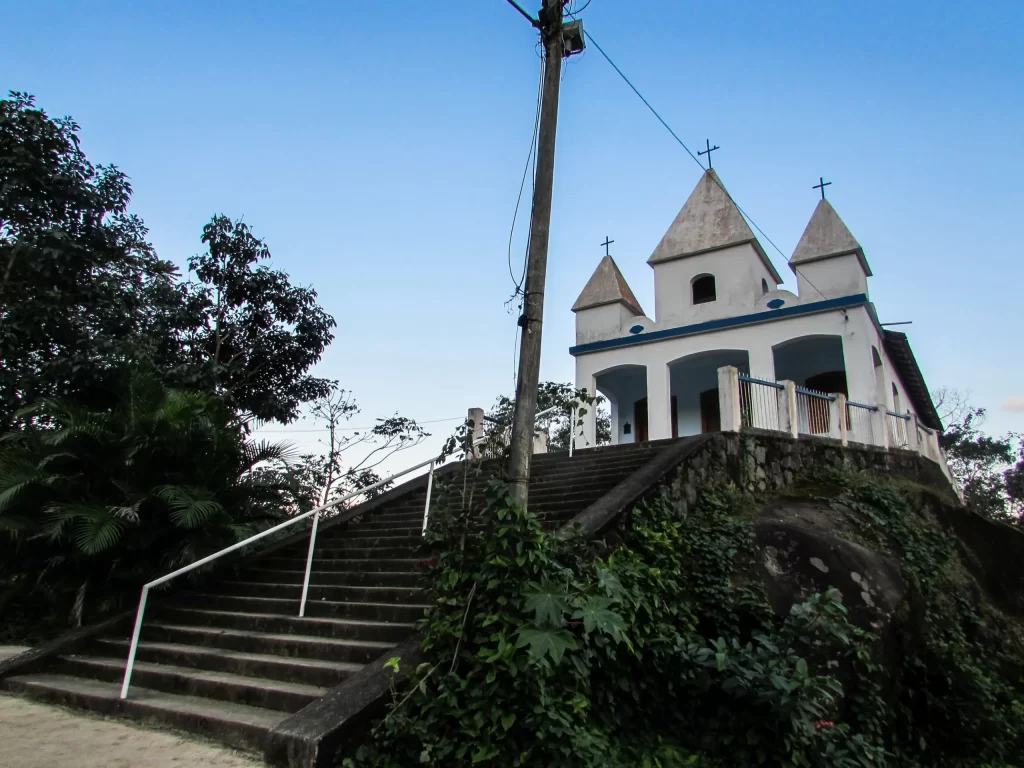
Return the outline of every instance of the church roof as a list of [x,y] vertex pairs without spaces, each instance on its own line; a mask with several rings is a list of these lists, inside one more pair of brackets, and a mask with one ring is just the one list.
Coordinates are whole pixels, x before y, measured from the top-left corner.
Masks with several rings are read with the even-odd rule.
[[908,340],[907,335],[886,329],[883,333],[883,344],[887,353],[894,364],[907,394],[913,403],[919,420],[924,425],[941,433],[943,426]]
[[644,315],[643,311],[621,272],[611,256],[605,256],[599,264],[585,287],[572,307],[573,312],[614,303],[621,302],[640,316]]
[[823,198],[818,204],[790,260],[790,266],[842,255],[856,254],[867,276],[873,276],[862,248],[828,201]]
[[725,189],[715,171],[710,169],[705,172],[668,230],[648,260],[648,264],[652,265],[745,243],[750,243],[777,282],[781,283],[782,279],[763,250],[735,203]]

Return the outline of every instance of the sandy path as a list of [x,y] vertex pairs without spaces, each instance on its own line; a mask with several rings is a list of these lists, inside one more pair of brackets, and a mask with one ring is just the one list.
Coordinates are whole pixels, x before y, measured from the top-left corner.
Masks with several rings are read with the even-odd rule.
[[0,766],[23,768],[58,768],[65,765],[80,768],[183,768],[194,766],[209,768],[261,768],[263,760],[209,742],[197,740],[172,732],[141,727],[125,720],[116,720],[42,704],[0,693]]

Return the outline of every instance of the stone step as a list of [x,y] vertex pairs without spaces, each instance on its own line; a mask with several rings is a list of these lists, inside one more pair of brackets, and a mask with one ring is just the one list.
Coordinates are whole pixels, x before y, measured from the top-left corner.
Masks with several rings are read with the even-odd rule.
[[[422,523],[410,526],[399,526],[370,522],[362,522],[345,526],[340,526],[324,531],[322,538],[338,537],[343,538],[365,538],[394,537],[410,539],[419,539],[422,535]],[[318,535],[318,541],[322,536]]]
[[[175,643],[141,642],[137,648],[136,660],[195,669],[221,671],[248,677],[323,686],[329,688],[339,684],[350,675],[362,668],[363,664],[277,656],[269,654],[253,653]],[[130,645],[128,639],[102,638],[92,643],[97,655],[126,659]]]
[[[324,599],[341,602],[365,602],[390,604],[399,603],[416,604],[423,593],[423,585],[405,586],[373,585],[327,585],[313,583],[312,576],[307,600],[317,600]],[[227,596],[270,598],[298,601],[301,597],[301,584],[289,584],[241,582],[224,582],[218,585],[216,594]]]
[[322,558],[331,559],[349,559],[381,561],[407,558],[418,553],[407,546],[391,546],[369,547],[352,546],[336,541],[323,546],[318,543],[314,558],[314,568],[317,561]]
[[[426,607],[425,603],[409,603],[400,601],[403,595],[380,594],[381,598],[392,598],[391,602],[345,601],[329,600],[326,596],[308,597],[305,613],[307,617],[349,619],[382,622],[414,622],[421,618]],[[282,598],[215,594],[198,594],[181,598],[182,604],[197,608],[221,611],[237,611],[251,613],[279,615],[298,608],[299,602],[297,598]]]
[[5,690],[29,696],[40,701],[94,711],[107,715],[125,715],[142,722],[176,728],[223,742],[240,749],[263,751],[267,733],[287,717],[287,713],[234,703],[149,690],[142,687],[131,687],[128,700],[119,699],[120,684],[53,674],[35,674],[5,678],[0,683]]
[[[149,690],[191,696],[195,696],[285,712],[293,713],[325,694],[328,688],[295,682],[283,682],[243,676],[227,672],[195,669],[136,660],[131,682]],[[76,654],[59,657],[54,673],[109,682],[119,683],[123,680],[126,659]]]
[[[423,577],[418,569],[401,572],[375,571],[334,571],[326,572],[322,569],[314,568],[311,573],[310,585],[325,586],[385,586],[416,587],[422,585]],[[300,589],[304,574],[304,570],[264,570],[248,570],[239,573],[237,580],[255,584],[266,584],[293,585]]]
[[326,534],[322,537],[318,536],[316,548],[318,552],[322,546],[337,549],[380,549],[399,550],[411,552],[419,548],[422,544],[422,537],[419,532],[412,536],[398,536],[380,532],[371,531],[369,536],[353,536],[346,532],[340,531],[339,534],[331,535]]
[[647,463],[647,459],[641,461],[627,460],[621,460],[605,462],[584,468],[562,467],[531,475],[531,492],[534,488],[534,482],[539,486],[561,482],[578,482],[582,479],[596,478],[628,474]]
[[[409,557],[402,558],[386,557],[372,559],[354,558],[350,556],[342,558],[332,557],[323,557],[318,554],[314,558],[313,572],[334,571],[350,571],[371,572],[380,571],[416,573],[419,569],[423,558]],[[268,569],[285,570],[293,570],[300,569],[305,572],[306,558],[268,557],[264,562]]]
[[155,613],[161,622],[217,628],[300,635],[323,638],[361,640],[396,644],[416,630],[412,622],[405,623],[320,617],[301,617],[284,614],[268,614],[171,606],[164,606]]
[[416,511],[407,511],[397,507],[390,508],[355,519],[346,524],[337,525],[337,529],[343,529],[347,526],[356,527],[361,527],[365,525],[372,525],[376,527],[389,527],[404,528],[415,527],[422,530],[423,508],[421,505]]
[[206,649],[216,649],[278,656],[289,659],[320,660],[347,663],[364,664],[376,658],[394,646],[394,642],[343,639],[211,627],[178,625],[167,623],[148,623],[143,626],[142,641],[148,643],[170,643],[193,646]]

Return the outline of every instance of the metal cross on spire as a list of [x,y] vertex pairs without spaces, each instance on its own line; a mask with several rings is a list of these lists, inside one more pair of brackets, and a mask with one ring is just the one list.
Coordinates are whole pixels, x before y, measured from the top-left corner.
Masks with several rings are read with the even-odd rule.
[[606,251],[606,256],[610,256],[609,245],[616,241],[610,240],[606,235],[606,241],[600,244],[605,247]]
[[703,151],[698,151],[698,156],[708,155],[708,170],[710,170],[712,166],[711,157],[711,153],[721,148],[717,145],[711,147],[709,139],[706,139],[706,149]]
[[815,189],[820,189],[821,193],[821,199],[824,200],[825,198],[825,187],[831,185],[833,182],[824,182],[823,177],[819,177],[819,184],[811,187]]

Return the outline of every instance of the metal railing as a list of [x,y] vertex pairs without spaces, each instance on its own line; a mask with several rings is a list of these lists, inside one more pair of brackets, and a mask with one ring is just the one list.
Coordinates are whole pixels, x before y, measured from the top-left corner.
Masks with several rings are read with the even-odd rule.
[[[493,425],[488,433],[473,441],[473,448],[479,449],[479,458],[501,458],[510,445],[512,428],[511,424],[484,415],[484,421]],[[553,406],[537,413],[535,417],[535,421],[558,410],[558,406]],[[570,457],[572,454],[572,440],[570,431]]]
[[835,396],[797,386],[796,392],[798,423],[798,432],[802,434],[827,435],[831,433],[832,429],[830,411],[831,403],[835,400]]
[[885,415],[887,426],[889,433],[889,446],[893,448],[908,448],[909,444],[907,431],[910,419],[909,415],[902,415],[892,411],[887,410]]
[[872,445],[876,442],[873,433],[873,425],[874,415],[878,410],[877,406],[871,406],[851,401],[847,401],[847,424],[849,441]]
[[201,559],[191,564],[145,584],[142,589],[120,695],[121,700],[127,697],[141,633],[145,610],[150,590],[210,563],[226,555],[248,546],[307,519],[312,518],[309,547],[298,614],[299,618],[304,617],[308,593],[319,519],[322,513],[338,506],[356,497],[375,490],[417,470],[429,466],[423,528],[425,534],[428,522],[434,472],[437,464],[441,463],[440,459],[434,458],[393,474],[389,478],[353,492],[315,509],[297,516]]
[[755,378],[740,374],[738,377],[742,426],[777,431],[781,429],[779,417],[779,393],[785,390],[783,385],[765,380]]

